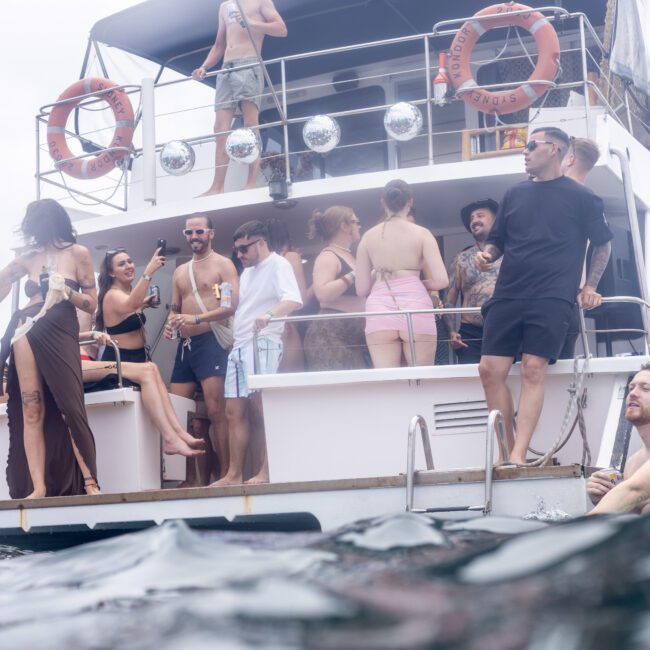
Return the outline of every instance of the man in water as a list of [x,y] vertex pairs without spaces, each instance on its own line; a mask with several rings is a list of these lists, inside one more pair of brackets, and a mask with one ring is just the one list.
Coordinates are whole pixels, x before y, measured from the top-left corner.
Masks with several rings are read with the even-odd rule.
[[[250,221],[239,227],[233,237],[237,254],[244,267],[241,279],[239,305],[235,313],[233,350],[229,356],[225,387],[226,407],[229,429],[230,462],[227,474],[213,486],[239,484],[243,482],[244,463],[250,442],[253,450],[260,450],[255,476],[246,483],[264,483],[269,481],[269,473],[261,395],[248,388],[248,376],[252,374],[272,374],[277,372],[282,355],[283,322],[268,323],[273,318],[285,317],[302,306],[301,295],[292,266],[286,259],[269,250],[267,228],[261,221]],[[257,345],[255,350],[255,332]]]
[[[170,339],[177,334],[179,341],[170,386],[170,393],[193,399],[198,388],[202,391],[208,420],[195,416],[192,427],[193,436],[204,438],[208,452],[201,459],[189,461],[186,485],[190,487],[209,484],[211,470],[216,471],[209,434],[210,423],[213,428],[221,477],[225,474],[228,464],[228,439],[223,396],[228,353],[232,342],[232,327],[230,321],[238,302],[239,282],[236,270],[230,259],[216,253],[212,248],[214,232],[210,218],[202,213],[187,218],[183,232],[192,252],[192,261],[178,266],[173,275],[170,313],[165,329],[165,338]],[[231,306],[222,306],[215,294],[214,286],[230,282],[232,289]],[[195,293],[190,273],[193,273],[196,287]]]
[[[465,227],[474,237],[476,244],[456,254],[449,270],[450,285],[444,300],[444,307],[455,307],[460,297],[462,307],[481,307],[492,296],[501,263],[501,258],[492,264],[488,270],[482,271],[477,268],[475,257],[477,252],[484,250],[486,240],[494,222],[498,208],[498,203],[492,199],[483,199],[469,204],[461,210],[461,218]],[[461,314],[460,327],[456,332],[456,316],[447,314],[444,318],[449,332],[449,340],[455,351],[459,364],[476,363],[480,361],[483,332],[483,317],[479,314]]]
[[645,363],[629,384],[626,402],[625,418],[635,426],[643,443],[643,447],[628,459],[625,466],[622,482],[616,483],[616,477],[612,479],[611,470],[603,470],[592,473],[587,482],[587,493],[593,503],[597,505],[589,514],[636,512],[645,512],[645,507],[650,504],[650,463],[646,462],[650,459],[650,363]]
[[[192,78],[203,81],[207,71],[223,58],[222,72],[217,77],[215,104],[216,117],[214,127],[215,133],[223,133],[216,137],[215,173],[213,183],[204,195],[223,193],[228,160],[224,144],[236,110],[241,110],[245,127],[257,129],[259,122],[259,112],[264,83],[264,76],[256,54],[261,51],[265,35],[283,37],[287,35],[286,26],[271,0],[231,0],[220,4],[216,39],[203,64],[192,72]],[[256,187],[259,159],[249,165],[248,179],[244,190]],[[244,69],[231,70],[247,65]],[[249,29],[253,40],[249,36]]]
[[[533,131],[524,151],[526,173],[534,178],[517,184],[506,192],[484,250],[477,253],[475,258],[479,269],[486,270],[503,255],[503,261],[492,298],[483,305],[484,329],[482,352],[479,370],[489,410],[499,409],[506,423],[511,462],[525,465],[528,447],[541,413],[544,399],[544,379],[549,361],[557,359],[567,334],[575,301],[582,308],[590,309],[598,303],[599,297],[595,289],[609,258],[612,234],[604,218],[602,200],[585,187],[562,174],[561,165],[570,143],[567,133],[555,127],[544,127]],[[514,359],[521,347],[521,387],[517,417],[517,438],[514,440],[512,402],[506,380]],[[586,284],[579,290],[587,238],[594,246]]]

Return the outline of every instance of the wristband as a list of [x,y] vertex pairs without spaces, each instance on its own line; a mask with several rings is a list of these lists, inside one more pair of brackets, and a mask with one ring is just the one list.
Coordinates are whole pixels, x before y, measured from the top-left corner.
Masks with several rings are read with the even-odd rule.
[[201,323],[199,314],[195,314],[194,319],[196,325],[199,325]]
[[142,278],[146,281],[151,281],[152,279],[152,277],[145,272],[145,273],[142,274]]

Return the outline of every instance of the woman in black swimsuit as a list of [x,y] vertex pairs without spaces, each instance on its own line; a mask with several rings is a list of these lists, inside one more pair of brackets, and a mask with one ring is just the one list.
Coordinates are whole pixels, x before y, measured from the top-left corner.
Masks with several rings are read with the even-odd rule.
[[[310,221],[309,239],[319,238],[326,244],[315,260],[313,275],[313,290],[320,304],[320,314],[327,314],[364,311],[364,300],[356,295],[355,284],[355,258],[353,249],[360,240],[360,222],[351,208],[343,206],[332,206],[324,212],[315,211]],[[309,370],[336,370],[362,368],[368,367],[368,355],[364,332],[364,317],[312,321],[307,330],[304,341],[305,356]]]
[[[150,359],[147,350],[144,326],[147,321],[142,309],[150,306],[153,295],[149,291],[153,274],[165,264],[165,257],[158,254],[158,249],[133,287],[135,275],[135,264],[125,249],[121,248],[108,251],[101,265],[98,281],[99,287],[98,306],[96,320],[97,329],[106,332],[119,345],[121,361],[144,362]],[[115,361],[115,355],[112,346],[107,346],[102,357],[102,361]]]
[[75,307],[88,313],[93,313],[97,301],[92,261],[88,250],[78,244],[68,215],[56,201],[45,199],[29,203],[21,229],[30,249],[10,263],[0,274],[0,300],[10,293],[12,283],[28,274],[25,290],[30,300],[26,307],[16,311],[2,340],[2,369],[10,355],[7,384],[10,445],[7,469],[7,480],[12,498],[37,497],[99,493],[96,475],[95,446],[85,411],[78,343],[79,327]]
[[[174,413],[164,384],[157,367],[150,362],[146,342],[144,326],[146,318],[142,310],[149,305],[153,295],[148,291],[153,274],[165,264],[165,258],[157,250],[134,287],[135,267],[132,259],[124,249],[116,249],[107,252],[100,269],[98,307],[96,319],[97,330],[104,331],[119,347],[121,361],[125,362],[124,370],[141,386],[145,407],[150,414],[163,439],[165,453],[195,456],[204,454],[203,441],[193,437],[181,427]],[[85,380],[101,380],[111,368],[103,367],[96,362],[84,362]],[[115,362],[115,354],[113,346],[107,345],[100,361]],[[132,364],[143,364],[139,372]]]

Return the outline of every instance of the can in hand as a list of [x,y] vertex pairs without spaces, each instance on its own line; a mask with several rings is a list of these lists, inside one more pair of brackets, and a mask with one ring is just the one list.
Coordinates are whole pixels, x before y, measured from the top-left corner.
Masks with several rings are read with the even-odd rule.
[[226,308],[230,308],[232,305],[232,285],[228,282],[222,282],[220,288],[220,296],[221,294],[220,306]]
[[157,308],[161,303],[161,297],[160,290],[158,285],[152,285],[150,288],[150,293],[153,297],[149,303],[151,307]]
[[171,340],[175,340],[178,339],[179,334],[178,329],[172,327],[170,336]]
[[602,470],[607,476],[610,482],[615,486],[623,480],[623,476],[621,472],[614,468],[609,468]]

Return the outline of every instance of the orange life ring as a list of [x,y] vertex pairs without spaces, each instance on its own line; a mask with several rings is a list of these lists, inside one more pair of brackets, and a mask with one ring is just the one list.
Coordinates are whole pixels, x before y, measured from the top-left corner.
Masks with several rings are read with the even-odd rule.
[[[55,162],[70,158],[74,156],[68,147],[65,130],[68,117],[81,101],[81,96],[93,94],[118,86],[115,82],[102,78],[86,78],[78,81],[67,88],[58,98],[56,102],[64,102],[53,107],[48,120],[47,135],[49,152]],[[116,125],[114,135],[109,147],[129,147],[132,141],[135,126],[133,108],[126,92],[120,88],[109,92],[102,93],[97,96],[109,104],[115,117]],[[127,155],[123,152],[114,152],[103,150],[95,156],[71,161],[57,165],[60,170],[75,178],[84,179],[92,179],[100,177],[108,172]]]
[[[529,106],[548,90],[548,85],[532,83],[538,80],[553,81],[559,69],[560,47],[556,31],[544,15],[528,6],[513,2],[490,5],[476,13],[471,20],[465,22],[454,38],[449,55],[449,72],[457,95],[461,95],[466,103],[483,112],[495,114],[505,114],[514,112]],[[538,50],[538,58],[534,71],[526,82],[517,88],[498,92],[476,89],[477,84],[472,75],[470,67],[470,60],[472,49],[478,40],[485,32],[495,28],[509,26],[516,26],[524,28],[534,36]],[[517,15],[509,14],[522,10],[531,10]]]

